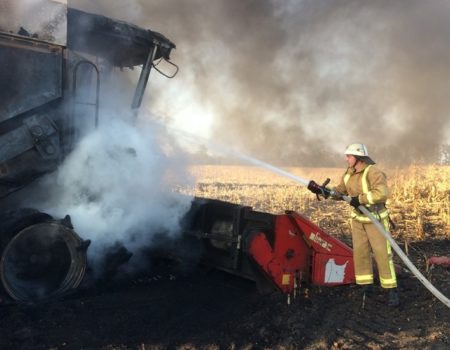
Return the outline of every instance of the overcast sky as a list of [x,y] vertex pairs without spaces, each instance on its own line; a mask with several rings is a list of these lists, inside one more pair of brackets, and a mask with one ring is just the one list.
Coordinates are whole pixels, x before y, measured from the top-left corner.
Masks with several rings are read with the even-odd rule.
[[450,142],[450,2],[443,0],[233,0],[167,0],[161,1],[69,0],[69,5],[131,22],[164,34],[178,45],[171,58],[180,66],[180,73],[170,81],[152,71],[145,107],[172,127],[203,136],[275,164],[331,166],[343,162],[341,154],[347,143],[365,142],[376,161],[388,163],[393,161],[402,163],[429,160],[441,144]]

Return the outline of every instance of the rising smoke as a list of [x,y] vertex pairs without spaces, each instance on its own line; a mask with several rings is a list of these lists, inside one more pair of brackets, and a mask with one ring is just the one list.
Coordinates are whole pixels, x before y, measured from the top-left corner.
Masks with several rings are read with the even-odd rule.
[[157,233],[172,235],[179,233],[179,220],[189,208],[191,199],[173,192],[174,186],[186,183],[182,166],[175,156],[167,157],[161,149],[152,127],[142,125],[138,128],[122,121],[122,117],[114,119],[109,115],[110,119],[108,123],[86,136],[64,162],[57,174],[47,179],[52,185],[52,195],[47,204],[49,211],[57,217],[61,217],[70,212],[75,229],[86,239],[93,240],[89,252],[91,261],[103,256],[106,251],[113,246],[120,244],[133,254],[152,244],[152,236]]
[[351,0],[217,0],[206,2],[199,0],[169,0],[154,2],[139,0],[123,2],[76,0],[68,4],[127,20],[163,33],[178,45],[174,60],[182,67],[169,92],[159,91],[151,96],[153,109],[166,110],[182,109],[174,95],[174,85],[179,96],[187,94],[196,103],[213,111],[211,138],[276,164],[323,166],[342,164],[342,149],[351,142],[365,142],[376,161],[388,163],[434,162],[440,144],[450,143],[449,111],[450,107],[450,46],[447,41],[450,36],[450,2],[441,0],[379,0],[373,1]]

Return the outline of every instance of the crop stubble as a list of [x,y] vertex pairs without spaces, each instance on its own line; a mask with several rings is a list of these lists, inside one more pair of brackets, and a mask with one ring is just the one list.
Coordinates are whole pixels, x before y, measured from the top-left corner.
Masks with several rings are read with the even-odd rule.
[[[301,213],[330,233],[340,235],[348,235],[350,231],[349,206],[344,202],[328,200],[319,201],[304,186],[265,169],[249,166],[204,165],[191,167],[190,171],[197,180],[195,188],[183,188],[182,192],[200,197],[217,199],[243,205],[251,206],[255,210],[272,213],[281,213],[287,210],[293,210]],[[388,177],[391,194],[387,204],[396,227],[392,232],[392,236],[408,240],[421,240],[427,238],[444,238],[450,236],[450,166],[425,166],[413,165],[405,168],[384,170]],[[331,179],[330,186],[337,185],[343,173],[343,169],[337,168],[284,168],[289,172],[304,179],[313,179],[317,182],[323,182],[327,177]]]

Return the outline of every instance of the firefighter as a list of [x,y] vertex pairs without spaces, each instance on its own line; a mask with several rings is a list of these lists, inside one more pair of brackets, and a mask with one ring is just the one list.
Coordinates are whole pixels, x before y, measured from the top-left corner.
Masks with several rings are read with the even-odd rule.
[[377,267],[381,287],[388,290],[388,306],[399,306],[399,299],[396,275],[392,258],[392,253],[390,243],[377,229],[370,219],[357,208],[361,205],[365,206],[383,226],[388,233],[389,229],[389,213],[385,204],[389,194],[386,176],[380,169],[374,166],[375,162],[370,158],[367,148],[364,144],[357,143],[349,145],[344,152],[348,167],[341,180],[340,184],[333,191],[312,181],[308,185],[308,189],[315,194],[322,195],[326,198],[331,194],[334,199],[342,199],[342,194],[351,197],[350,204],[353,208],[352,213],[352,237],[356,285],[363,285],[363,292],[367,295],[371,294],[374,280],[371,251],[372,249]]

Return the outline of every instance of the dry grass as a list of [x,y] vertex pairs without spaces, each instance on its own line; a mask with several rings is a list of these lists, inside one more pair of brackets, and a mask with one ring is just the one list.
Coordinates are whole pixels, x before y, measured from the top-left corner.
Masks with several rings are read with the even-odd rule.
[[393,171],[387,175],[390,177],[391,195],[390,206],[392,210],[392,216],[398,224],[400,230],[412,237],[422,239],[426,236],[434,236],[441,235],[450,237],[450,166],[411,166],[406,169]]
[[[286,210],[295,210],[305,215],[328,232],[343,235],[350,233],[349,207],[346,203],[329,200],[319,202],[304,186],[286,178],[263,169],[249,166],[194,166],[189,170],[197,180],[196,188],[183,189],[183,193],[209,198],[218,199],[243,205],[251,206],[255,210],[273,213],[282,213]],[[406,239],[423,239],[427,237],[450,237],[450,166],[411,166],[407,168],[386,171],[392,195],[388,203],[392,217],[398,228],[392,232],[394,236],[400,236]],[[320,183],[328,177],[332,180],[330,185],[337,184],[344,169],[328,168],[284,168],[289,172],[305,179],[313,179]]]

